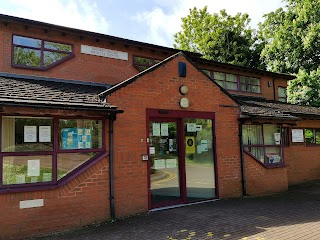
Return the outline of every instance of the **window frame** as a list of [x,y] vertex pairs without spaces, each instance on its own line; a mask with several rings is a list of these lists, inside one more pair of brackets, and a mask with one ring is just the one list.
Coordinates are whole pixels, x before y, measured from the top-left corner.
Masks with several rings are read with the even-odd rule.
[[[279,167],[286,166],[285,163],[284,154],[285,140],[284,141],[282,131],[283,127],[281,125],[277,124],[244,124],[241,126],[243,129],[243,125],[260,126],[261,126],[261,130],[262,144],[244,144],[243,142],[243,151],[249,155],[262,165],[267,168]],[[264,125],[271,125],[276,126],[280,128],[280,143],[278,146],[277,144],[267,145],[265,143]],[[268,160],[266,154],[266,149],[271,147],[275,148],[279,148],[281,151],[281,161],[278,163],[268,163]],[[250,148],[251,147],[257,147],[263,148],[264,156],[264,161],[262,162],[255,156],[253,154],[246,150],[246,148]],[[241,136],[241,141],[243,141],[243,136]]]
[[[287,95],[286,90],[287,92],[287,87],[278,86],[278,97],[278,101],[283,102],[285,102],[286,104],[287,100]],[[284,97],[280,96],[280,92],[279,91],[281,89],[285,89],[285,96]]]
[[[33,118],[42,117],[44,116],[34,115],[30,114],[30,115],[25,114],[21,115],[15,114],[0,114],[0,193],[9,191],[16,192],[49,189],[55,188],[65,184],[78,175],[87,169],[95,163],[108,155],[106,148],[106,118],[99,116],[95,117],[77,116],[45,116],[52,119],[53,123],[53,137],[52,135],[53,142],[53,146],[52,151],[38,151],[16,152],[2,152],[2,119],[7,116],[14,117],[20,117]],[[24,156],[42,156],[40,155],[52,156],[52,181],[44,182],[31,183],[13,184],[3,184],[3,157]],[[91,120],[101,120],[102,128],[101,140],[102,142],[101,148],[91,149],[60,149],[59,144],[59,119]],[[70,171],[62,178],[58,179],[58,162],[57,155],[63,153],[87,153],[92,152],[96,153],[96,155]]]
[[[133,55],[132,58],[132,64],[137,70],[141,72],[144,71],[149,68],[162,61],[162,60],[159,59],[146,57],[137,55]],[[152,61],[152,64],[142,64],[135,61],[135,58],[139,58],[146,59]],[[140,67],[146,67],[146,69],[140,69]]]
[[[204,72],[213,80],[220,86],[227,90],[234,91],[249,93],[258,94],[262,94],[261,87],[261,78],[244,75],[237,74],[226,72],[209,70],[207,69],[203,69]],[[255,79],[259,80],[259,85],[253,84],[247,84],[241,83],[241,77],[246,77],[251,79]],[[251,90],[251,86],[259,87],[259,92],[247,91],[241,90],[241,86],[244,86],[242,85],[249,86]],[[230,81],[226,80],[227,73],[228,74],[230,74],[236,76],[237,81],[235,82]],[[224,75],[224,80],[217,79],[216,80],[214,76],[216,71],[216,73],[223,73]],[[226,83],[236,83],[237,85],[237,89],[233,89],[225,87],[226,85]],[[222,81],[224,86],[222,86],[216,81]],[[209,75],[208,73],[209,71]]]
[[[37,70],[41,70],[44,71],[52,68],[74,57],[75,56],[74,51],[74,45],[69,43],[60,42],[48,40],[43,38],[37,38],[28,36],[12,34],[12,41],[11,60],[11,64],[13,67],[29,69]],[[40,51],[40,65],[39,67],[35,66],[31,66],[19,64],[14,63],[14,57],[15,47],[19,47],[24,49],[28,49]],[[27,46],[16,44],[14,42],[14,36],[19,37],[28,38],[41,41],[41,47],[35,47]],[[68,54],[68,56],[64,57],[61,59],[47,66],[44,65],[44,52],[46,52]],[[68,45],[72,48],[70,52],[66,51],[58,50],[47,48],[45,48],[45,42],[57,43],[58,44]]]

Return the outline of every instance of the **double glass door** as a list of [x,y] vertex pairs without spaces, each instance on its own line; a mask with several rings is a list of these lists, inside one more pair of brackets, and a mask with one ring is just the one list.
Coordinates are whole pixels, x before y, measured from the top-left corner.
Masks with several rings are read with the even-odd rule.
[[214,160],[212,119],[183,118],[171,119],[153,119],[151,118],[149,122],[149,136],[150,186],[149,190],[150,208],[154,208],[211,199],[216,197]]

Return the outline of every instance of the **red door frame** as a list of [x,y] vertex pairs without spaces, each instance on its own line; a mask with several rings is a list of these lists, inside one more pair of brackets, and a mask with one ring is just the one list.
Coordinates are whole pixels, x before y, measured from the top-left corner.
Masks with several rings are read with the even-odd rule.
[[162,205],[157,206],[152,205],[151,197],[150,166],[150,162],[149,160],[147,165],[148,181],[148,208],[151,209],[156,207],[160,207],[181,203],[187,203],[186,188],[186,173],[185,164],[181,164],[185,158],[184,134],[184,118],[195,118],[210,119],[213,121],[212,128],[213,139],[214,159],[215,185],[216,197],[220,196],[219,195],[218,180],[217,163],[216,146],[215,123],[215,114],[212,112],[203,112],[175,110],[155,109],[146,109],[146,117],[147,139],[147,152],[150,160],[150,154],[149,149],[150,149],[149,136],[149,123],[154,120],[159,121],[168,121],[177,123],[177,137],[178,143],[179,171],[181,200],[169,202],[166,202]]

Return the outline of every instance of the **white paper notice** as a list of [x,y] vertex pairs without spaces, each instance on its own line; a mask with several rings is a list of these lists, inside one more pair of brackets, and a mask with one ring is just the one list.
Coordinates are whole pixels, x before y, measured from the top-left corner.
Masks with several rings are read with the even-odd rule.
[[304,138],[303,129],[292,129],[292,142],[304,142]]
[[39,142],[51,142],[51,126],[39,126]]
[[153,154],[155,154],[155,147],[150,147],[149,150],[150,155]]
[[160,136],[160,123],[153,123],[153,136]]
[[37,142],[37,127],[35,126],[24,126],[24,142]]
[[204,152],[208,151],[208,141],[206,140],[201,140],[201,145],[203,153]]
[[166,124],[162,123],[161,126],[161,136],[169,136],[168,129],[168,124]]
[[166,168],[176,168],[177,166],[177,160],[175,159],[166,159]]
[[40,160],[28,160],[28,176],[30,177],[34,176],[36,177],[40,176]]
[[197,130],[197,125],[194,123],[187,123],[187,132],[196,132]]
[[157,159],[159,160],[154,160],[154,169],[164,169],[166,167],[166,163],[165,159]]

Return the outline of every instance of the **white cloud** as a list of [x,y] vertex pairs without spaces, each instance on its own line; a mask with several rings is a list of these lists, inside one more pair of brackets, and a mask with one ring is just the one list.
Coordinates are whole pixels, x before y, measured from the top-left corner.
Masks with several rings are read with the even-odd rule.
[[[144,41],[150,42],[161,45],[172,47],[173,45],[173,35],[177,32],[181,30],[181,18],[187,16],[189,13],[189,9],[195,7],[201,10],[204,6],[208,6],[208,12],[213,13],[218,12],[222,9],[226,9],[229,15],[234,15],[239,12],[244,13],[248,13],[250,18],[252,19],[251,23],[252,27],[256,28],[258,23],[259,22],[263,21],[262,16],[267,13],[285,5],[279,0],[270,0],[266,1],[256,0],[226,0],[222,1],[212,0],[177,0],[173,1],[167,0],[153,0],[159,5],[150,12],[141,12],[136,15],[134,19],[140,23],[138,24],[147,24],[147,29],[144,37]],[[161,7],[168,7],[170,3],[171,5],[170,11],[164,12]]]
[[30,0],[26,1],[16,0],[7,0],[6,2],[1,3],[1,13],[15,16],[54,24],[96,32],[107,33],[109,28],[109,24],[103,15],[99,13],[97,5],[93,2],[89,0],[41,0]]

